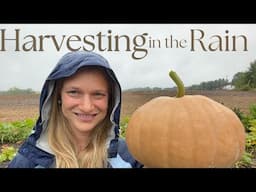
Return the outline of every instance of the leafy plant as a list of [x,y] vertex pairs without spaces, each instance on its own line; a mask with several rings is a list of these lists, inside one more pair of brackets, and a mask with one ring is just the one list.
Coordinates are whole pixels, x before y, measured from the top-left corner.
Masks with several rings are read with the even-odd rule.
[[251,153],[247,152],[245,152],[242,157],[240,161],[238,161],[235,165],[236,168],[246,167],[250,167],[252,163],[253,159],[252,161],[253,155]]
[[251,119],[256,119],[256,104],[252,104],[252,106],[251,104],[249,108],[250,112],[250,115]]
[[23,140],[30,134],[35,123],[35,120],[33,119],[26,119],[22,121],[8,122],[7,124],[6,122],[2,123],[0,123],[0,144],[9,143],[15,143]]
[[123,118],[120,123],[120,136],[123,138],[125,138],[126,134],[126,128],[127,128],[130,117],[127,116]]
[[242,112],[239,108],[234,108],[233,110],[237,115],[243,124],[246,130],[246,144],[245,142],[246,151],[239,162],[237,162],[235,166],[238,167],[251,167],[255,158],[256,150],[256,106],[255,104],[251,104],[249,108],[249,114],[246,115],[246,114]]
[[246,146],[248,149],[253,148],[255,151],[256,143],[256,119],[252,119],[254,120],[250,120],[250,129],[249,127],[250,132],[247,135],[246,142]]
[[7,161],[8,161],[12,160],[15,155],[17,151],[18,150],[13,147],[14,146],[3,145],[1,148],[0,159],[0,163]]
[[[239,109],[241,108],[235,107],[232,109],[233,111],[238,117],[243,124],[245,128],[246,133],[247,132],[250,132],[249,127],[250,129],[250,121],[252,118],[253,117],[249,114],[250,115],[247,115],[243,112]],[[251,110],[254,110],[253,106]]]
[[241,108],[235,107],[232,109],[234,111],[240,120],[242,120],[244,116],[244,113],[239,109]]

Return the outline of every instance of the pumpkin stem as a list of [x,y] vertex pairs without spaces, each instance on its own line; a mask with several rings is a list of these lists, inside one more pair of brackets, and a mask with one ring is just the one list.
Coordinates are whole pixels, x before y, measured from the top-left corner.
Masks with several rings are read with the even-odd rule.
[[182,97],[185,95],[185,90],[184,85],[182,81],[176,73],[177,72],[175,72],[171,70],[169,73],[170,78],[174,81],[177,86],[177,92],[176,96],[177,98]]

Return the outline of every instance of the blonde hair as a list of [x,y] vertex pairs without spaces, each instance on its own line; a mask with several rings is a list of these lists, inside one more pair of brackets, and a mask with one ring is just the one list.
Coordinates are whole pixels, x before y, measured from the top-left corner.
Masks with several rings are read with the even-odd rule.
[[110,120],[110,115],[113,108],[114,100],[114,84],[112,79],[107,75],[105,71],[96,67],[86,67],[86,70],[90,69],[95,70],[100,70],[102,74],[104,74],[105,78],[108,83],[109,96],[108,109],[107,114],[105,118],[97,127],[93,129],[89,143],[85,149],[80,154],[78,148],[74,142],[74,137],[67,119],[65,117],[62,112],[60,103],[58,105],[58,100],[60,97],[60,92],[62,88],[63,83],[63,79],[56,81],[55,91],[52,96],[52,100],[51,111],[49,117],[49,122],[47,127],[48,131],[48,140],[50,148],[52,149],[55,155],[56,159],[56,168],[100,168],[107,167],[107,150],[106,141],[110,131],[112,124]]

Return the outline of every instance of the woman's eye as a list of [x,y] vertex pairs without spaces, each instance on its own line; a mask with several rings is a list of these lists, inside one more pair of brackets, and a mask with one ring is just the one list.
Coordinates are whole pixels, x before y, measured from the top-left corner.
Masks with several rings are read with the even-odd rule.
[[78,95],[78,91],[74,90],[69,90],[71,91],[67,91],[68,94],[72,96]]
[[106,96],[106,94],[104,93],[96,92],[98,93],[94,93],[94,96],[97,98],[102,98]]

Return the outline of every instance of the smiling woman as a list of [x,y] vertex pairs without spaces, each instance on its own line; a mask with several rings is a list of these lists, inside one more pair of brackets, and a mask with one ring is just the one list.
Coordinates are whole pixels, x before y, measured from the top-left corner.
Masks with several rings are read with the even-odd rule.
[[[108,104],[110,109],[114,108],[113,107],[113,103],[109,100],[109,96],[112,92],[111,86],[113,85],[112,81],[108,79],[103,69],[95,67],[86,67],[78,72],[74,75],[70,77],[65,79],[57,86],[57,90],[54,94],[53,102],[61,105],[61,111],[52,111],[50,116],[50,120],[49,127],[50,135],[54,136],[55,129],[59,127],[56,126],[55,116],[63,115],[63,117],[68,121],[73,133],[76,140],[76,144],[78,148],[79,153],[84,151],[88,145],[90,138],[90,136],[94,129],[95,128],[108,130],[111,125],[105,127],[103,122],[104,118],[107,124],[108,122],[110,111],[107,114]],[[52,146],[55,146],[56,137],[52,137],[50,141],[52,144]],[[60,134],[63,134],[62,128],[60,128]],[[55,109],[59,109],[57,105]]]
[[70,52],[63,56],[45,81],[40,97],[40,114],[32,133],[20,148],[16,156],[7,167],[12,168],[115,168],[128,168],[143,167],[140,163],[133,158],[129,152],[125,141],[119,137],[119,125],[121,101],[121,88],[119,83],[107,60],[98,54],[91,52],[77,51],[79,52]]

